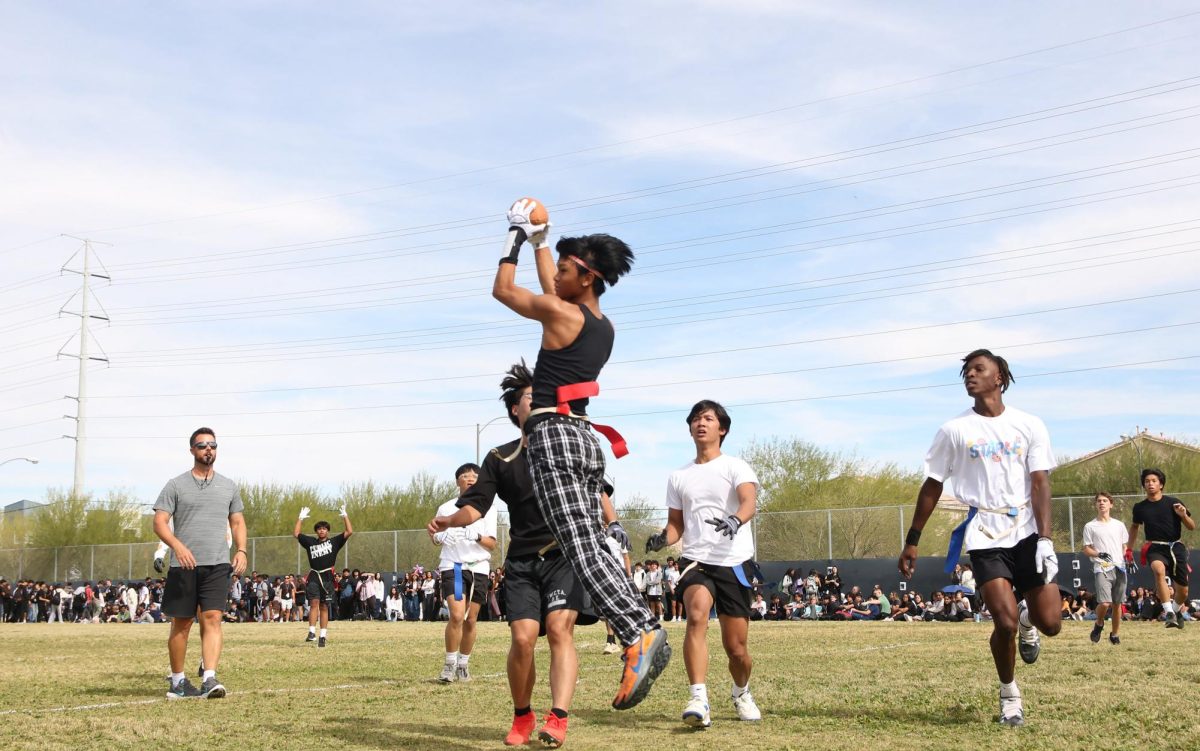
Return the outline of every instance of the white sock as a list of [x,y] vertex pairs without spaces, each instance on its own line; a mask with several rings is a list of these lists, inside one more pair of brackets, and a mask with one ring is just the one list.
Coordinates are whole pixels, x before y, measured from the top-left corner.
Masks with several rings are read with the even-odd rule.
[[324,639],[327,635],[327,630],[326,628],[321,628],[319,636]]
[[700,700],[707,704],[708,700],[706,684],[701,683],[699,684],[691,684],[690,687],[691,698]]
[[170,677],[172,688],[179,684],[178,683],[184,679],[185,675],[182,671],[177,673],[173,672]]
[[1169,600],[1169,601],[1163,603],[1164,612],[1168,613],[1173,613],[1175,609],[1175,603]]
[[316,627],[314,626],[309,626],[309,634],[311,635],[315,635],[316,633]]
[[735,682],[733,685],[732,692],[731,694],[733,698],[737,698],[747,693],[749,693],[748,688],[748,681],[747,684],[743,686],[738,686]]
[[1015,680],[1008,684],[1002,683],[1000,685],[1000,695],[1004,698],[1020,698],[1021,695],[1019,689]]
[[1029,629],[1033,628],[1032,624],[1030,620],[1027,607],[1019,610],[1019,624],[1022,628]]
[[207,680],[210,678],[215,678],[215,670],[211,670],[205,669],[203,672],[202,680]]
[[457,663],[458,653],[456,652],[446,652],[445,657],[445,664],[450,665],[454,665]]
[[468,667],[470,656],[470,654],[462,654],[460,653],[457,658],[457,664],[462,667]]

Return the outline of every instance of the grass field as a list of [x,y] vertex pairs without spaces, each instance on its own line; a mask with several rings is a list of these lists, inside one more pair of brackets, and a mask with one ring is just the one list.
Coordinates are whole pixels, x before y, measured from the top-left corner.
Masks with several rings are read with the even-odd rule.
[[[1029,725],[1016,730],[996,727],[997,685],[986,644],[991,624],[825,623],[754,623],[750,646],[756,663],[751,687],[764,714],[762,723],[738,723],[728,698],[729,684],[715,624],[709,635],[713,658],[709,681],[714,726],[693,732],[678,721],[687,693],[680,626],[669,624],[676,656],[645,702],[631,711],[615,712],[608,707],[618,676],[618,660],[602,654],[603,626],[579,628],[581,672],[566,747],[578,749],[969,749],[1200,748],[1200,722],[1193,707],[1200,678],[1196,662],[1200,623],[1181,632],[1153,624],[1124,624],[1122,646],[1092,645],[1086,636],[1092,624],[1067,622],[1060,637],[1045,641],[1041,659],[1033,666],[1017,665]],[[166,701],[166,626],[100,625],[0,626],[0,746],[7,749],[91,748],[234,749],[500,749],[512,714],[503,669],[508,636],[505,624],[484,623],[472,661],[473,683],[442,685],[433,680],[441,663],[441,624],[334,623],[326,650],[302,643],[306,628],[293,624],[227,624],[220,675],[230,694],[225,700]],[[540,715],[549,710],[545,642],[538,647],[539,686],[533,708]],[[188,661],[193,672],[199,648],[194,630]]]

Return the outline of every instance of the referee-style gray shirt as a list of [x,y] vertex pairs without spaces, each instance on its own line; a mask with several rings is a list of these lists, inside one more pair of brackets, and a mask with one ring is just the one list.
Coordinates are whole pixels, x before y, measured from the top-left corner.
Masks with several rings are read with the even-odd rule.
[[[229,514],[243,512],[243,504],[238,486],[230,479],[214,471],[211,480],[202,489],[190,470],[167,482],[154,505],[154,511],[164,511],[172,515],[174,534],[191,552],[198,566],[230,563],[230,547],[226,539]],[[180,565],[172,550],[170,566]]]

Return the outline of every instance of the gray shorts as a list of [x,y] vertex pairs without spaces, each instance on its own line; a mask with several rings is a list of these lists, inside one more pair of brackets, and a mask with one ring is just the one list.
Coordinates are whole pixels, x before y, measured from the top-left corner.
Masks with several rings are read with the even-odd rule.
[[1095,598],[1097,603],[1124,603],[1127,586],[1127,577],[1126,572],[1114,566],[1108,570],[1095,572]]

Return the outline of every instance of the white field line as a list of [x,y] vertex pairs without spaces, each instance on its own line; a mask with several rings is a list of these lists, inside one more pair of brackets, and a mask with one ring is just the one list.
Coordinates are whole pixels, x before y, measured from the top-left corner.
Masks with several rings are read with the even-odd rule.
[[880,645],[856,649],[852,649],[844,650],[848,653],[858,653],[902,648],[910,646],[915,646],[921,644],[921,642],[907,642],[903,643]]

